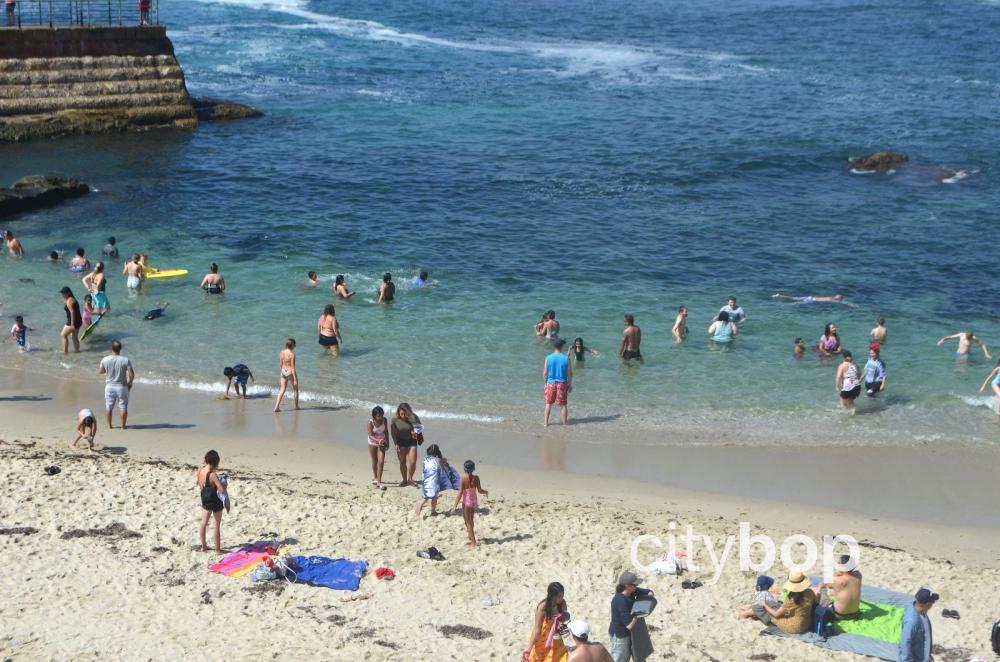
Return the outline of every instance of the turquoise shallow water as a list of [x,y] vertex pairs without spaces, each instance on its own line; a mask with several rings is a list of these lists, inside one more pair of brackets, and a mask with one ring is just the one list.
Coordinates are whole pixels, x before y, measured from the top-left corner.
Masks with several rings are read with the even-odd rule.
[[[1,260],[0,315],[27,314],[38,353],[3,360],[44,369],[90,370],[109,338],[121,336],[144,378],[201,389],[220,381],[222,366],[245,361],[265,386],[276,383],[276,355],[287,335],[298,338],[303,387],[316,400],[360,403],[409,401],[424,412],[534,426],[540,411],[540,367],[546,351],[530,332],[541,311],[554,307],[567,337],[581,336],[603,354],[581,370],[572,399],[574,417],[623,430],[698,430],[701,441],[741,438],[795,443],[959,440],[994,445],[998,425],[978,387],[989,368],[981,357],[960,365],[935,339],[967,327],[1000,347],[996,267],[1000,80],[996,68],[1000,6],[986,2],[800,4],[775,2],[637,4],[626,10],[612,2],[466,3],[203,2],[179,0],[162,13],[193,92],[247,100],[268,113],[262,120],[204,126],[196,132],[168,131],[0,147],[0,181],[47,170],[72,174],[100,189],[93,196],[9,223],[29,248],[27,260]],[[50,353],[61,318],[58,287],[73,283],[70,273],[39,261],[49,250],[84,246],[93,256],[111,233],[125,252],[148,251],[155,266],[191,268],[188,280],[152,283],[137,298],[128,298],[116,265],[110,291],[114,314],[101,324],[90,355],[65,361]],[[837,416],[832,362],[789,357],[794,336],[814,343],[828,320],[840,325],[845,347],[863,354],[869,329],[880,314],[889,319],[890,392],[853,421]],[[330,360],[317,350],[315,322],[338,272],[361,294],[337,308],[347,345],[341,360]],[[715,351],[704,338],[708,321],[732,292],[751,318],[732,351]],[[886,147],[908,152],[913,164],[891,175],[853,176],[841,167],[847,158]],[[433,288],[401,292],[391,309],[373,305],[378,278],[386,269],[402,280],[429,269]],[[643,327],[645,365],[625,367],[613,355],[626,311]],[[788,305],[770,301],[774,291],[802,294],[844,292],[858,307]],[[231,287],[223,298],[206,298],[194,286],[214,259]],[[679,348],[668,337],[674,313],[682,302],[691,308],[692,338]],[[170,302],[167,318],[145,323],[140,315],[160,301]],[[324,278],[317,291],[301,286],[311,268]],[[682,433],[651,436],[688,442]]]

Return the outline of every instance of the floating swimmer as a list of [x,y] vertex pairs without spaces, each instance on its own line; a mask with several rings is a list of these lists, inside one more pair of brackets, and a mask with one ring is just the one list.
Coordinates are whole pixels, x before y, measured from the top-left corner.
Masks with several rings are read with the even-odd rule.
[[169,306],[169,303],[165,304],[157,304],[157,308],[152,309],[145,314],[144,319],[147,320],[152,320],[164,316],[166,308]]
[[834,295],[813,295],[796,297],[787,295],[780,293],[776,293],[772,295],[772,299],[788,301],[805,305],[817,303],[836,303],[845,305],[856,308],[856,304],[846,301],[843,294],[838,293]]

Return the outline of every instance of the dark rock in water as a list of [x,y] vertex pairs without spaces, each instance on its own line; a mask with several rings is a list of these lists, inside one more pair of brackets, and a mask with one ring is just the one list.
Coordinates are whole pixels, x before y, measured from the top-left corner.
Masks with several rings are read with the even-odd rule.
[[24,177],[16,181],[11,188],[0,188],[0,218],[8,217],[21,212],[53,206],[67,199],[82,196],[89,192],[89,186],[74,179],[63,175],[50,174],[52,175],[35,175]]
[[884,171],[892,169],[901,164],[908,162],[908,155],[889,151],[879,151],[870,155],[859,158],[850,163],[850,169],[866,171]]
[[248,118],[261,117],[263,113],[247,105],[208,97],[193,97],[192,102],[199,121],[223,121]]

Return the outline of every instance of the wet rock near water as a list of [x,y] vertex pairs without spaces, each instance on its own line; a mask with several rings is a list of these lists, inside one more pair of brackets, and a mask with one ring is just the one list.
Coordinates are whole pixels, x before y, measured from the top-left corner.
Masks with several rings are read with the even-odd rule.
[[48,175],[33,175],[24,177],[18,180],[9,188],[0,188],[0,219],[27,211],[54,206],[65,200],[87,194],[90,190],[89,186],[65,175],[50,174]]
[[224,121],[260,117],[264,114],[253,107],[247,105],[220,99],[205,97],[192,97],[192,104],[200,121]]
[[869,155],[852,160],[848,165],[852,170],[865,171],[886,171],[908,162],[909,158],[906,154],[883,150]]

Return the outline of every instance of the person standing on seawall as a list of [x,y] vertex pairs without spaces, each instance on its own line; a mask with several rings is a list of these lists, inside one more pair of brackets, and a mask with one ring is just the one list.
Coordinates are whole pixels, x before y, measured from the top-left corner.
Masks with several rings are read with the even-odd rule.
[[105,394],[106,413],[108,428],[113,429],[112,421],[113,409],[116,403],[119,407],[121,422],[121,429],[125,431],[127,421],[129,396],[134,380],[134,370],[129,358],[121,356],[122,344],[117,340],[113,340],[111,344],[111,354],[103,358],[100,364],[99,373],[106,375]]
[[6,15],[8,27],[14,27],[16,24],[16,18],[15,13],[16,5],[15,0],[5,0]]
[[556,339],[553,344],[553,352],[547,356],[543,365],[544,399],[544,414],[543,423],[546,428],[549,424],[550,411],[553,404],[558,404],[562,410],[562,425],[568,425],[568,394],[572,388],[572,367],[567,356],[561,352],[566,340]]
[[151,25],[150,13],[151,5],[151,0],[138,0],[138,6],[140,21],[140,26],[144,26]]

